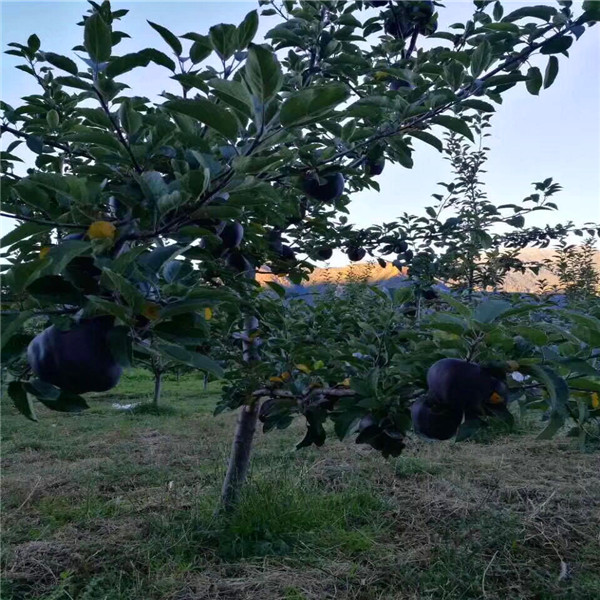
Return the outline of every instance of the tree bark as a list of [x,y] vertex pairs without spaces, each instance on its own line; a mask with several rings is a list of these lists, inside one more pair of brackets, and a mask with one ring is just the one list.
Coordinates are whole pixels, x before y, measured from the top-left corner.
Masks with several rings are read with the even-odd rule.
[[227,472],[223,484],[221,495],[221,507],[226,512],[231,511],[237,502],[240,491],[246,479],[249,470],[251,453],[253,439],[256,428],[259,406],[256,400],[251,404],[241,407],[231,450]]
[[155,372],[154,387],[153,406],[158,409],[158,406],[161,394],[162,386],[162,372]]
[[[240,491],[246,479],[249,470],[252,446],[259,410],[259,400],[252,398],[249,403],[240,408],[226,475],[223,483],[221,495],[221,509],[227,512],[231,511],[238,500]],[[258,327],[258,320],[253,316],[246,316],[244,323],[245,342],[243,340],[243,360],[249,363],[257,358],[256,341],[251,339],[251,335]],[[254,278],[255,274],[253,269],[246,272],[247,278]]]

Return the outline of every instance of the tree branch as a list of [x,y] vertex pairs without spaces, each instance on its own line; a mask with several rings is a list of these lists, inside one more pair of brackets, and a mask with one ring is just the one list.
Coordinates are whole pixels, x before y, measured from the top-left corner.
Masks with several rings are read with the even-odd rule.
[[133,165],[137,173],[140,174],[144,171],[139,164],[133,153],[130,145],[118,124],[111,113],[109,108],[100,91],[94,86],[93,88],[98,98],[103,109],[110,121],[114,131],[122,145],[123,145],[130,157]]

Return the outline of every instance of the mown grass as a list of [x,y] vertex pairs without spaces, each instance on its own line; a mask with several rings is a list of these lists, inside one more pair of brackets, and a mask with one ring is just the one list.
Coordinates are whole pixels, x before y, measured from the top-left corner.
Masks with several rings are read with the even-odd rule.
[[250,479],[237,510],[230,517],[214,516],[236,415],[211,416],[218,390],[214,384],[204,393],[201,377],[165,381],[162,410],[155,414],[146,404],[121,412],[111,405],[150,402],[153,384],[143,371],[130,373],[114,391],[90,399],[91,409],[82,415],[55,414],[40,408],[37,425],[21,418],[6,399],[2,399],[3,599],[83,600],[318,599],[384,600],[401,599],[596,599],[600,597],[600,459],[598,454],[580,454],[572,440],[537,441],[526,432],[481,443],[428,443],[412,439],[403,457],[387,461],[361,445],[330,441],[321,449],[292,450],[301,433],[301,422],[286,431],[258,435]]

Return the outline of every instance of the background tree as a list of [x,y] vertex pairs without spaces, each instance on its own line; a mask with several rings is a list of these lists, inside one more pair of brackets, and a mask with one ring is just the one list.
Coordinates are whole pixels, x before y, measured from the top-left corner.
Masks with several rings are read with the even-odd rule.
[[600,275],[596,266],[595,258],[597,254],[595,239],[590,237],[584,240],[581,246],[569,245],[564,242],[557,248],[554,257],[545,261],[546,267],[559,278],[557,291],[562,291],[572,300],[588,301],[599,293]]

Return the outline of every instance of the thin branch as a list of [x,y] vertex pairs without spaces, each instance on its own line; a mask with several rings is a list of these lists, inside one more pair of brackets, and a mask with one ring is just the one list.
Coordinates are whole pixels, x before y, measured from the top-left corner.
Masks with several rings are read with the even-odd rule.
[[33,217],[29,217],[25,216],[12,214],[4,212],[0,212],[0,216],[39,224],[42,225],[49,225],[58,228],[57,227],[78,229],[87,230],[89,225],[84,225],[69,223],[62,223],[54,221],[39,219]]
[[[87,152],[71,150],[67,145],[42,137],[43,144],[50,146],[72,155],[88,158],[92,158]],[[3,124],[0,127],[0,133],[8,133],[16,137],[27,139],[35,138],[41,136],[35,136]]]
[[130,145],[118,124],[111,113],[108,105],[104,99],[100,91],[94,86],[94,90],[105,113],[109,119],[113,128],[113,129],[119,140],[130,156],[132,163],[137,173],[140,174],[144,171],[139,164],[133,153]]

